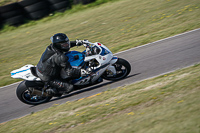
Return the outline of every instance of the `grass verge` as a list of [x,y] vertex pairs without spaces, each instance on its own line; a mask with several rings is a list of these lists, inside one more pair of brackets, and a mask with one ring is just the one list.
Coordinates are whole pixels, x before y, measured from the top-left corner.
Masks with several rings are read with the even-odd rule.
[[200,112],[199,114],[200,106],[199,102],[200,100],[200,64],[187,68],[183,69],[158,77],[122,87],[110,90],[76,101],[70,102],[60,105],[55,104],[51,107],[45,110],[31,114],[27,116],[1,124],[0,127],[0,132],[30,132],[35,133],[39,132],[48,133],[54,132],[55,133],[72,133],[70,132],[77,133],[83,132],[92,133],[100,133],[104,132],[107,133],[114,132],[118,133],[127,132],[125,133],[134,132],[146,132],[151,133],[159,132],[168,133],[170,132],[199,133],[200,129]]
[[[41,20],[32,22],[21,26],[13,30],[4,32],[0,34],[0,47],[1,45],[0,54],[0,87],[20,80],[10,78],[10,71],[14,70],[27,64],[37,64],[46,47],[50,44],[49,38],[54,34],[60,32],[67,33],[71,40],[80,39],[88,39],[92,42],[100,42],[104,44],[114,53],[151,42],[152,42],[190,30],[200,28],[200,0],[194,0],[189,1],[185,0],[180,1],[172,0],[151,0],[147,1],[133,0],[113,0],[112,2],[108,2],[101,5],[89,8],[84,8],[84,6],[77,6],[71,10],[61,14],[53,14],[50,16]],[[79,50],[83,49],[78,48]]]

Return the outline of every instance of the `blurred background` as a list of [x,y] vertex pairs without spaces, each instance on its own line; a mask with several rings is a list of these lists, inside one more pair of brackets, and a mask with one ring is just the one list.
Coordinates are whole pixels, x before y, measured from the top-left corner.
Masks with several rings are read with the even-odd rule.
[[[149,0],[145,1],[135,0],[26,0],[22,1],[16,0],[0,0],[0,20],[1,24],[0,35],[0,86],[7,85],[19,81],[19,80],[10,78],[10,72],[13,70],[28,64],[36,65],[45,49],[50,43],[50,37],[56,33],[64,33],[69,36],[70,40],[81,39],[87,39],[92,42],[100,42],[105,45],[114,53],[155,41],[187,31],[198,28],[200,27],[200,0],[193,0],[189,1],[185,0],[178,1],[174,0]],[[75,50],[82,51],[84,47],[76,47]]]

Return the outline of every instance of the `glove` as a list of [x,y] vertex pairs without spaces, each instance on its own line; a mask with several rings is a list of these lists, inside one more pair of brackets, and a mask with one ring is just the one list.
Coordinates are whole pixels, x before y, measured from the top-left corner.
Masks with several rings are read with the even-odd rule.
[[90,73],[85,70],[86,69],[81,69],[81,76],[83,77],[89,75]]
[[81,76],[83,77],[88,75],[93,76],[97,75],[91,71],[93,70],[89,69],[85,70],[86,69],[81,69]]
[[76,45],[79,46],[83,45],[83,41],[81,40],[76,40]]

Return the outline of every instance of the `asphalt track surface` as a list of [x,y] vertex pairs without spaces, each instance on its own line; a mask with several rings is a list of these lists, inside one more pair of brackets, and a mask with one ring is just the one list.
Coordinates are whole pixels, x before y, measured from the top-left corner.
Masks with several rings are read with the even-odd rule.
[[19,101],[16,96],[15,92],[17,87],[19,83],[14,84],[0,88],[0,123],[2,123],[13,119],[18,118],[36,111],[42,110],[51,106],[54,104],[60,104],[64,103],[68,101],[72,101],[76,100],[93,95],[108,89],[112,89],[117,87],[127,85],[139,81],[150,78],[170,72],[175,70],[193,65],[200,62],[200,28],[192,31],[181,34],[171,37],[164,39],[148,44],[135,48],[131,49],[115,54],[117,56],[125,59],[129,61],[132,67],[132,71],[126,79],[121,80],[117,82],[112,82],[104,80],[102,83],[97,85],[73,92],[71,94],[64,96],[60,98],[53,99],[49,102],[35,106],[27,105]]

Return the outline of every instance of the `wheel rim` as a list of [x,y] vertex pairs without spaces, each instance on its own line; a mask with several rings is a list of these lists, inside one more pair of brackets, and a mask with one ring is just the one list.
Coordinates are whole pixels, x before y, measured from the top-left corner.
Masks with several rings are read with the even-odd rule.
[[36,95],[31,95],[31,91],[27,90],[26,90],[22,93],[22,97],[27,103],[32,104],[39,104],[45,102],[48,98],[49,97],[44,97]]

